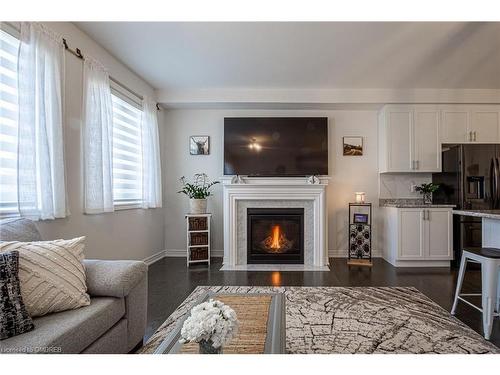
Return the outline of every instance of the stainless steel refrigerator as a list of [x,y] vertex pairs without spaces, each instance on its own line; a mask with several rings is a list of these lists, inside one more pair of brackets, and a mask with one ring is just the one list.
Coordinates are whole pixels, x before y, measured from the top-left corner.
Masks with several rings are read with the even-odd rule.
[[[441,185],[441,189],[432,195],[434,203],[455,204],[457,209],[496,209],[500,207],[500,145],[486,144],[465,144],[461,145],[443,145],[442,158],[442,172],[432,174],[432,181]],[[455,215],[453,227],[454,231],[454,266],[458,266],[462,248],[481,247],[482,239],[481,219]]]

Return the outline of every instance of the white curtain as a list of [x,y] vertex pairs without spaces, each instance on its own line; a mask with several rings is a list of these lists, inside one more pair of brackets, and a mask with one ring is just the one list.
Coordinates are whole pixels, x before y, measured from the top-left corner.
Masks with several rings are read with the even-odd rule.
[[142,148],[142,166],[143,174],[142,189],[143,195],[142,204],[142,208],[153,208],[162,207],[162,193],[160,156],[159,137],[156,103],[149,98],[145,98],[143,102],[144,107],[141,124]]
[[63,105],[65,56],[61,36],[37,23],[22,22],[21,31],[18,68],[19,106],[18,167],[18,201],[20,214],[35,220],[61,218],[69,214],[66,199],[63,134]]
[[83,66],[83,111],[84,115],[83,134],[84,182],[84,212],[90,214],[114,211],[113,200],[112,155],[112,147],[113,115],[109,76],[107,72],[102,65],[90,57],[86,56]]

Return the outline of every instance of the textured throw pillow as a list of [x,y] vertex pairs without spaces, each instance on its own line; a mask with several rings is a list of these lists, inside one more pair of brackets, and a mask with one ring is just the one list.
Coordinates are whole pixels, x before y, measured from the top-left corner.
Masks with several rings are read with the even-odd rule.
[[22,298],[18,274],[19,268],[19,253],[15,251],[0,253],[0,340],[4,339],[30,331],[34,328],[33,322],[26,309]]
[[84,257],[84,243],[85,237],[81,237],[70,240],[63,240],[28,242],[6,242],[0,243],[0,252],[16,250],[19,252],[19,277],[21,284],[21,293],[28,312],[33,317],[55,312],[79,308],[90,304],[90,298],[87,292],[85,269],[82,262]]

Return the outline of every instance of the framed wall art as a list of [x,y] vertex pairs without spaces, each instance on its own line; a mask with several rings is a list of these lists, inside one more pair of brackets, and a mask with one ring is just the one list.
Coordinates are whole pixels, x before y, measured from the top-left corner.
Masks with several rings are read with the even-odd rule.
[[208,136],[190,136],[189,145],[190,154],[193,155],[209,155],[210,151],[210,137]]
[[347,137],[343,137],[343,155],[346,156],[362,156],[363,154],[363,137],[353,136],[349,136]]

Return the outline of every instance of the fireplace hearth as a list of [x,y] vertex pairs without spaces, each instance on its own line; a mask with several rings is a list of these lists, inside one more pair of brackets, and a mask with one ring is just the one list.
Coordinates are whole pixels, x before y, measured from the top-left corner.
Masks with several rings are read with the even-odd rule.
[[304,264],[304,208],[248,208],[247,213],[247,242],[248,246],[247,251],[247,264]]

